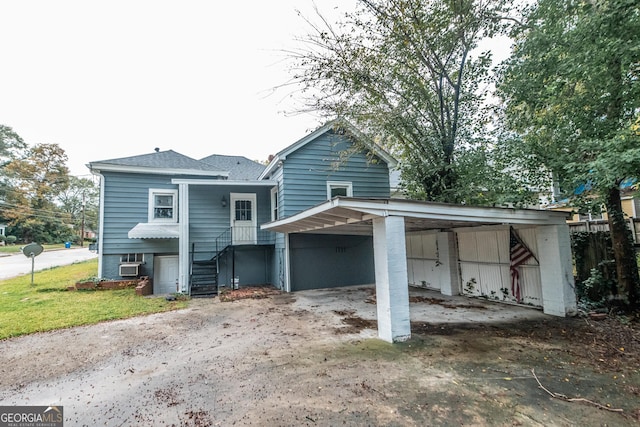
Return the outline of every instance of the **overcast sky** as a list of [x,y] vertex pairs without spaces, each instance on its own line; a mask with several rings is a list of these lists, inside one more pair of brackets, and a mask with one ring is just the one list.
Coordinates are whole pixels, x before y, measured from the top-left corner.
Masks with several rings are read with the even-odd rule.
[[[150,153],[158,146],[161,150],[171,149],[196,159],[215,154],[235,154],[261,161],[302,137],[320,124],[314,116],[283,114],[294,108],[286,90],[270,95],[272,88],[289,80],[282,51],[295,46],[294,38],[308,32],[308,28],[295,11],[299,9],[307,16],[313,16],[313,2],[309,0],[256,0],[234,1],[195,0],[120,0],[98,1],[76,0],[0,0],[0,51],[3,59],[0,68],[0,123],[11,127],[29,144],[54,143],[66,150],[72,175],[87,175],[87,162]],[[319,9],[331,17],[354,9],[354,0],[314,0]]]

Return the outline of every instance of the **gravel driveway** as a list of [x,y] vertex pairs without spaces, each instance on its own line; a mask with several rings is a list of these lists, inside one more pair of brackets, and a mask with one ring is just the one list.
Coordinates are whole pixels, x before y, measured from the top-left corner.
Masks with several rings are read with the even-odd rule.
[[[537,339],[534,331],[560,331],[580,320],[549,318],[534,310],[493,304],[464,298],[441,299],[439,294],[420,291],[411,306],[415,337],[407,343],[391,345],[375,339],[375,305],[371,304],[373,287],[274,295],[268,298],[223,302],[213,299],[193,299],[189,309],[0,341],[0,405],[63,405],[66,426],[251,425],[285,426],[382,425],[635,425],[633,411],[640,407],[632,392],[640,389],[637,367],[617,372],[618,379],[563,351],[570,344],[554,337]],[[540,389],[530,371],[533,367],[547,388],[570,395],[579,395],[624,409],[624,415],[552,398]],[[467,319],[480,313],[495,325]],[[513,310],[516,318],[495,318]],[[500,333],[508,324],[509,336]]]

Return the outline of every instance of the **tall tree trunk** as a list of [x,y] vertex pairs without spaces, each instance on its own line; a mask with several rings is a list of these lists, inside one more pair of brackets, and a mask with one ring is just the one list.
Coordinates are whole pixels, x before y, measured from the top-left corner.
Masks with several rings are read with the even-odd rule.
[[623,214],[619,187],[617,186],[608,189],[606,197],[606,205],[616,267],[617,278],[619,290],[623,290],[631,309],[638,309],[638,289],[640,285],[640,279],[636,262],[636,256],[631,233]]

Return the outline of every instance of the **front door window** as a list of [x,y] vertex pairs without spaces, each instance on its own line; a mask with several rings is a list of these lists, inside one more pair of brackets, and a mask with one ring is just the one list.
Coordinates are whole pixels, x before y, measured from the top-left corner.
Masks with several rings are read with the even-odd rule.
[[241,221],[252,221],[252,200],[235,200],[235,219]]
[[233,245],[252,244],[256,244],[257,236],[257,225],[255,208],[256,208],[256,193],[231,193],[230,198],[232,237]]

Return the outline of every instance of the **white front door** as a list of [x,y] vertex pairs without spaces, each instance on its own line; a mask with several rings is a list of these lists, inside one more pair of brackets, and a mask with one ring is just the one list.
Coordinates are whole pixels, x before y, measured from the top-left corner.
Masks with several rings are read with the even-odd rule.
[[233,245],[250,244],[256,244],[257,229],[256,208],[256,193],[230,193],[230,211]]
[[179,258],[176,254],[169,256],[154,256],[154,275],[153,279],[154,287],[154,294],[172,294],[178,292],[179,262]]

